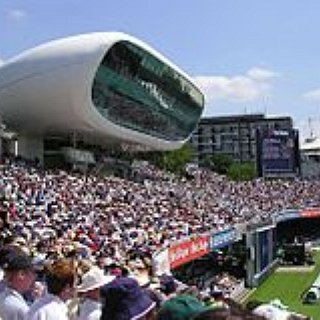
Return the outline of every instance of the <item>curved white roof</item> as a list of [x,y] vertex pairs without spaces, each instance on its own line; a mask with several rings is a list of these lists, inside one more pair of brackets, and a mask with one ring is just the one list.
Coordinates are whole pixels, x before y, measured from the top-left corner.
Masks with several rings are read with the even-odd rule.
[[148,146],[158,149],[174,149],[181,146],[184,141],[178,142],[172,142],[163,140],[116,125],[99,114],[92,102],[91,93],[92,83],[98,67],[109,48],[117,42],[125,40],[137,45],[148,51],[193,83],[192,79],[166,58],[143,42],[131,36],[117,32],[102,32],[75,36],[53,41],[29,50],[10,60],[0,67],[0,113],[4,121],[10,129],[30,135],[39,135],[77,132],[99,141],[101,143],[107,143],[109,139],[118,139],[130,142],[142,143]]

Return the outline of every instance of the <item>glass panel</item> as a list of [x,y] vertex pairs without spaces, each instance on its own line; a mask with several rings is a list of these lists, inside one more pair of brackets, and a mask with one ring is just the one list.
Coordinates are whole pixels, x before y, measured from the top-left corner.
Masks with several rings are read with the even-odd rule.
[[186,139],[194,129],[201,115],[204,103],[203,94],[187,80],[168,66],[144,50],[128,42],[118,42],[107,53],[97,71],[92,88],[92,99],[99,112],[110,121],[125,127],[167,140],[179,141]]

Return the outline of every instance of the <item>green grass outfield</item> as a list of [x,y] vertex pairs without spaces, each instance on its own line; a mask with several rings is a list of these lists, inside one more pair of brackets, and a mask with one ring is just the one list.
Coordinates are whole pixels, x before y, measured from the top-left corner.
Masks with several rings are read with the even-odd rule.
[[300,296],[313,282],[320,272],[320,251],[315,254],[316,267],[311,271],[287,271],[275,272],[270,275],[257,289],[252,291],[244,300],[244,304],[251,300],[269,301],[276,298],[280,299],[285,305],[289,306],[290,310],[310,316],[315,320],[320,320],[320,304],[310,305],[303,305]]

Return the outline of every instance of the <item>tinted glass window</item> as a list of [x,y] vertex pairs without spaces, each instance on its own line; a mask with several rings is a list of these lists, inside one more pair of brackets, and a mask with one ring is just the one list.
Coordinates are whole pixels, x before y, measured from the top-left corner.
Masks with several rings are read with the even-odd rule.
[[125,127],[167,140],[184,140],[193,131],[200,117],[204,103],[203,94],[186,79],[171,68],[144,50],[128,42],[118,42],[107,53],[97,71],[92,90],[92,99],[99,112],[110,121]]

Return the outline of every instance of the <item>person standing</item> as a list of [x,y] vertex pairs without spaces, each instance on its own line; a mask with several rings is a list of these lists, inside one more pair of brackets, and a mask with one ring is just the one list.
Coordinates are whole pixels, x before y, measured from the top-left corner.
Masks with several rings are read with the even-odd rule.
[[98,267],[92,267],[88,272],[84,274],[82,278],[82,282],[77,288],[78,293],[80,294],[83,299],[79,307],[80,312],[77,320],[100,320],[102,311],[101,297],[100,292],[101,287],[105,285],[115,279],[115,276],[105,276],[103,271]]
[[12,251],[6,258],[6,262],[3,266],[5,274],[6,283],[6,287],[0,295],[0,318],[3,320],[24,320],[29,309],[28,305],[23,297],[23,295],[31,289],[35,279],[35,274],[33,269],[32,260],[28,255],[21,251]]
[[73,297],[75,289],[76,271],[72,260],[63,258],[56,261],[50,266],[48,268],[46,275],[46,281],[48,293],[38,300],[31,306],[25,320],[68,320],[68,310],[65,302],[72,297]]

